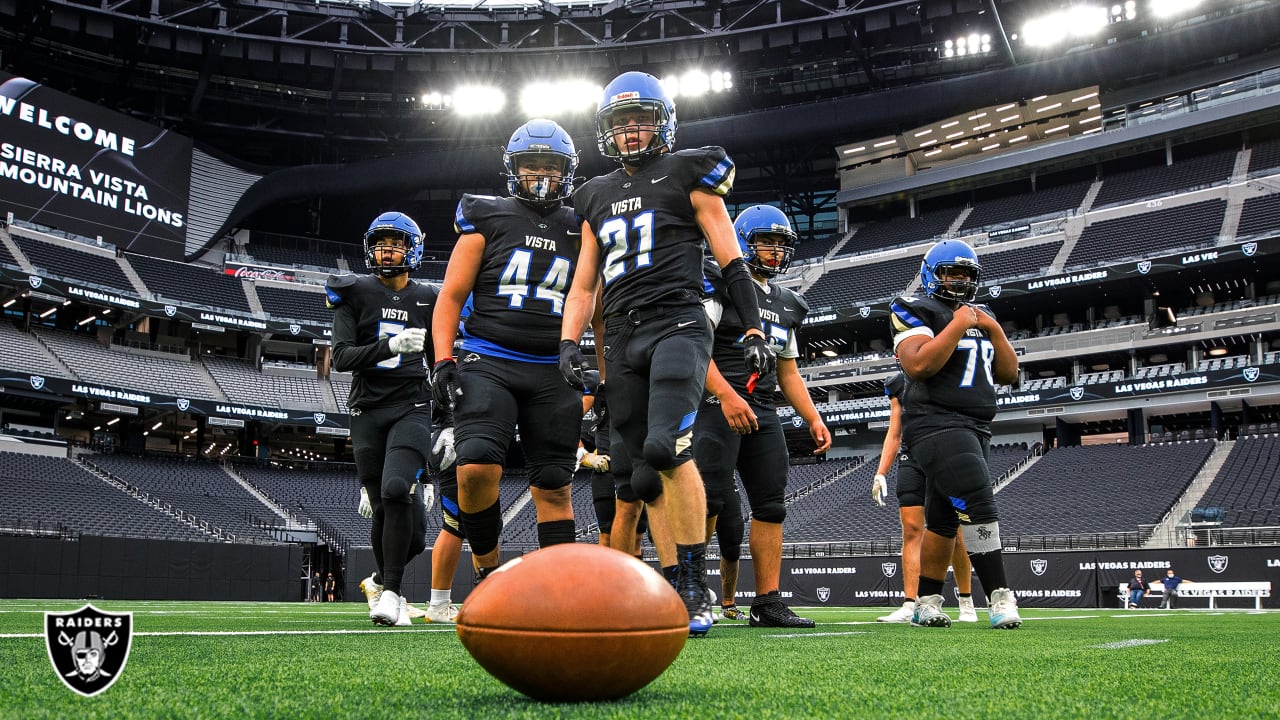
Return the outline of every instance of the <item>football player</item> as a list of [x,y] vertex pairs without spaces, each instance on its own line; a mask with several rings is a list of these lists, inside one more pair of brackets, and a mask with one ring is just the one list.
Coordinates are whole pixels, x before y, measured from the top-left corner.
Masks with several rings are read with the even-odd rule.
[[[679,590],[689,614],[691,636],[705,635],[713,621],[704,576],[706,504],[702,482],[691,455],[692,429],[710,357],[711,327],[701,304],[703,238],[723,269],[731,300],[743,318],[758,317],[755,295],[722,197],[731,189],[735,166],[720,146],[675,152],[676,107],[656,77],[640,72],[626,72],[607,84],[595,117],[600,153],[621,163],[622,168],[588,181],[573,197],[582,225],[582,248],[563,319],[560,368],[567,381],[580,389],[585,362],[577,343],[591,317],[597,288],[603,280],[603,312],[606,329],[606,371],[612,420],[635,467],[631,486],[648,506],[651,524],[662,514],[676,546]],[[743,345],[749,367],[763,374],[772,371],[775,360],[759,326],[748,328]]]
[[[886,474],[892,469],[895,457],[898,461],[896,493],[902,530],[902,575],[904,586],[904,604],[891,614],[877,618],[877,622],[896,623],[909,623],[914,615],[920,568],[920,547],[924,525],[925,476],[920,466],[912,457],[909,448],[901,442],[901,400],[908,382],[905,375],[901,371],[885,381],[885,392],[890,402],[890,418],[879,461],[872,485],[872,499],[882,507],[887,489]],[[962,535],[957,537],[950,561],[954,569],[960,612],[957,620],[961,622],[976,622],[977,618],[971,594],[972,568],[965,549]]]
[[1009,629],[1021,626],[1016,599],[1006,582],[997,511],[988,471],[991,420],[996,412],[996,384],[1011,384],[1017,379],[1018,359],[1006,336],[988,308],[973,303],[979,286],[980,266],[974,249],[960,240],[944,240],[931,247],[924,256],[920,272],[922,294],[895,298],[890,309],[895,349],[900,365],[910,380],[902,399],[902,435],[925,474],[925,530],[921,545],[918,597],[912,625],[947,628],[952,621],[941,609],[943,583],[957,532],[962,532],[971,563],[989,597],[989,620],[992,628]]
[[[703,406],[694,424],[693,452],[706,487],[708,540],[720,512],[728,506],[740,505],[733,475],[736,467],[751,507],[750,544],[756,589],[748,620],[751,626],[812,628],[814,621],[796,616],[782,600],[779,591],[785,508],[784,500],[788,471],[788,452],[774,397],[777,389],[807,424],[818,454],[828,451],[832,437],[810,398],[795,361],[799,355],[796,334],[808,311],[807,304],[797,293],[767,281],[787,270],[798,239],[785,213],[770,205],[754,205],[742,211],[732,225],[750,274],[758,308],[756,314],[743,317],[731,301],[722,283],[712,280],[716,290],[704,303],[715,327],[713,352],[707,375]],[[761,373],[747,363],[741,348],[747,329],[762,327],[777,358],[776,372]],[[721,552],[736,560],[737,549],[721,537]],[[732,588],[726,588],[725,602],[733,603]]]
[[[579,234],[573,211],[562,204],[572,188],[578,158],[571,137],[552,120],[529,120],[512,134],[502,158],[508,178],[508,198],[465,194],[456,209],[455,229],[461,234],[449,261],[433,323],[433,340],[439,360],[433,366],[436,401],[454,409],[459,504],[462,532],[471,544],[476,572],[481,579],[499,564],[499,538],[502,527],[499,487],[505,457],[519,426],[528,467],[540,547],[575,541],[575,526],[570,494],[582,407],[582,391],[566,386],[557,371],[559,330],[568,287],[578,254]],[[474,306],[466,319],[459,361],[451,356],[463,306],[469,295]]]
[[344,274],[331,276],[326,283],[327,302],[334,311],[332,368],[353,374],[349,399],[353,451],[360,483],[369,497],[372,513],[371,542],[378,572],[361,583],[363,591],[380,590],[369,617],[379,625],[408,625],[408,610],[400,591],[405,564],[426,548],[426,510],[422,477],[426,462],[423,449],[431,447],[430,386],[428,377],[427,340],[439,289],[410,279],[409,274],[420,265],[424,240],[417,224],[404,213],[386,212],[374,219],[364,237],[365,259],[371,275]]

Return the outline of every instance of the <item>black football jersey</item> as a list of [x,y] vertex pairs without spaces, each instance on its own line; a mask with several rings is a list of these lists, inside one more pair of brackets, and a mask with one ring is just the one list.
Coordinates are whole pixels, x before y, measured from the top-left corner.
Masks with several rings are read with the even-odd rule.
[[[898,372],[884,381],[884,388],[886,397],[891,398],[897,398],[900,404],[902,403],[910,381],[904,372]],[[900,454],[907,452],[907,446],[904,440],[900,444]]]
[[[909,381],[902,398],[904,437],[923,438],[935,431],[957,427],[968,427],[989,432],[989,423],[996,413],[996,395],[993,377],[994,347],[985,331],[971,327],[941,369],[929,379]],[[934,298],[926,296],[902,296],[895,299],[890,307],[895,349],[902,340],[915,336],[933,337],[951,322],[954,311],[952,307]],[[979,305],[980,310],[991,314],[989,309]]]
[[702,260],[703,236],[695,221],[689,194],[696,189],[705,189],[723,196],[731,190],[735,166],[721,147],[706,147],[663,154],[651,160],[631,176],[623,169],[591,179],[574,193],[574,203],[579,219],[590,224],[601,249],[601,270],[604,284],[603,309],[607,317],[633,309],[658,305],[685,305],[699,303],[703,289]]
[[455,217],[455,229],[460,233],[478,233],[486,239],[480,268],[472,292],[473,308],[464,323],[463,349],[518,360],[529,360],[533,355],[545,361],[554,361],[557,355],[564,301],[578,256],[580,241],[580,225],[572,209],[560,206],[542,213],[515,198],[467,195],[460,200]]
[[[747,383],[751,374],[747,367],[742,344],[748,325],[741,320],[724,289],[719,289],[714,297],[721,307],[721,317],[715,328],[712,358],[720,372],[740,396],[759,412],[775,412],[778,390],[776,371],[759,378],[753,392],[748,392]],[[797,355],[795,335],[807,315],[808,306],[805,300],[788,288],[771,285],[768,290],[753,280],[760,315],[758,323],[752,323],[750,327],[759,327],[764,333],[772,349],[780,356],[794,359]]]
[[402,291],[392,291],[372,275],[331,275],[326,283],[327,303],[334,310],[332,367],[337,371],[353,373],[348,407],[364,409],[412,402],[418,404],[428,402],[431,396],[428,368],[433,364],[430,357],[421,353],[398,355],[390,351],[389,338],[408,328],[427,328],[426,348],[432,348],[430,335],[431,319],[439,291],[437,286],[412,280]]

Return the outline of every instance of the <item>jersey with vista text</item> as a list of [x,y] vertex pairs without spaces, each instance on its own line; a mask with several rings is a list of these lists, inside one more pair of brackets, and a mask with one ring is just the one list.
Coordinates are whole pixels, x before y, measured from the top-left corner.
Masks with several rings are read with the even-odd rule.
[[691,305],[700,302],[703,287],[702,264],[703,235],[695,221],[689,193],[700,188],[723,196],[732,189],[734,165],[721,147],[705,147],[658,155],[629,176],[623,168],[592,179],[575,191],[574,203],[579,219],[588,223],[599,242],[604,289],[603,310],[606,317],[621,314],[633,309],[662,305]]
[[[747,367],[743,349],[743,341],[748,325],[742,321],[724,289],[720,287],[708,301],[708,313],[713,318],[720,316],[715,326],[712,358],[717,368],[738,394],[756,411],[776,412],[778,385],[776,371],[758,378],[754,392],[748,392],[747,385],[751,372]],[[749,324],[763,331],[770,346],[780,358],[796,359],[799,355],[796,334],[808,312],[808,306],[804,299],[789,289],[775,285],[766,287],[753,280],[759,311],[759,322]],[[704,394],[704,399],[711,396],[709,392]],[[713,285],[722,285],[717,281],[713,281]]]
[[[970,428],[989,433],[989,423],[997,411],[995,383],[993,379],[994,347],[986,331],[971,327],[960,340],[953,352],[939,371],[927,379],[911,379],[901,399],[903,407],[903,438],[921,439],[938,431],[960,427]],[[891,321],[895,351],[904,339],[918,336],[932,338],[951,322],[954,311],[952,307],[932,297],[916,295],[896,297],[891,306]],[[991,314],[985,306],[977,306],[979,310]]]
[[580,240],[580,226],[572,209],[560,205],[541,213],[516,198],[467,195],[459,202],[455,218],[455,229],[460,233],[478,233],[484,237],[485,243],[481,264],[472,292],[473,309],[465,321],[463,349],[517,360],[554,362],[557,356],[564,300],[578,255]]
[[352,372],[352,379],[348,407],[361,409],[394,405],[409,402],[424,403],[430,400],[429,372],[432,359],[421,353],[399,355],[390,352],[389,339],[407,328],[424,328],[428,331],[425,348],[431,348],[430,330],[432,316],[439,290],[438,286],[411,280],[403,290],[392,291],[373,275],[330,275],[326,284],[327,304],[334,310],[332,368],[340,372]]

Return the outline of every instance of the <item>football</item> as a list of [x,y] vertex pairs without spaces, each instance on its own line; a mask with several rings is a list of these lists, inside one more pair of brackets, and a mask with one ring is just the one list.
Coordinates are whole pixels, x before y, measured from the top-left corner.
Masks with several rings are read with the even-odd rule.
[[678,595],[658,572],[628,554],[598,545],[564,544],[541,549],[504,564],[476,587],[466,599],[457,618],[457,633],[464,647],[486,671],[510,687],[537,700],[560,702],[611,700],[624,697],[653,681],[670,665],[685,644],[689,629],[688,613]]

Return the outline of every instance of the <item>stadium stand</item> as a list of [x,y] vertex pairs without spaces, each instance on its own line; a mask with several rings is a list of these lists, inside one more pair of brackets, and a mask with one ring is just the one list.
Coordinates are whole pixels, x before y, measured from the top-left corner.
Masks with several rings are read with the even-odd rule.
[[1224,509],[1223,525],[1233,527],[1280,526],[1280,436],[1272,433],[1267,435],[1242,437],[1237,440],[1221,469],[1198,503],[1202,507],[1219,507]]
[[1239,225],[1236,232],[1237,238],[1244,238],[1265,233],[1274,233],[1280,226],[1280,194],[1247,198],[1243,204]]
[[1176,159],[1172,165],[1163,165],[1163,153],[1158,153],[1160,160],[1158,165],[1111,174],[1104,171],[1102,187],[1093,204],[1094,208],[1184,191],[1199,187],[1228,181],[1238,152],[1233,150],[1207,152]]
[[59,365],[55,356],[31,334],[20,331],[7,320],[0,322],[0,367],[28,374],[72,379],[72,375],[67,372]]
[[57,275],[82,282],[126,291],[132,294],[134,290],[132,284],[124,274],[116,260],[93,252],[81,251],[13,234],[13,239],[34,267],[52,275]]
[[301,320],[309,320],[327,323],[332,323],[333,312],[325,306],[325,295],[321,293],[287,289],[259,283],[254,288],[266,313],[280,319]]
[[218,465],[199,460],[100,454],[84,456],[84,461],[186,512],[234,534],[236,542],[271,542],[271,538],[261,528],[261,524],[278,525],[282,521],[273,511],[239,485]]
[[1050,242],[1020,248],[980,254],[979,261],[982,268],[981,280],[986,286],[998,280],[1005,280],[1032,274],[1042,274],[1050,265],[1062,247],[1064,241],[1060,237]]
[[972,210],[962,224],[959,234],[971,233],[986,227],[1011,223],[1021,220],[1031,220],[1041,217],[1074,211],[1081,205],[1093,181],[1086,181],[1039,189],[1034,192],[1010,195],[974,202]]
[[793,256],[793,263],[802,263],[822,258],[838,243],[841,238],[840,234],[832,234],[821,237],[805,238],[799,243]]
[[1227,204],[1224,199],[1213,199],[1147,213],[1142,213],[1096,223],[1086,227],[1066,262],[1067,267],[1090,265],[1116,260],[1140,257],[1180,248],[1211,244],[1216,240],[1221,228]]
[[[355,546],[369,546],[372,522],[358,514],[359,484],[353,465],[349,469],[329,468],[295,469],[280,467],[266,467],[245,463],[236,463],[231,466],[233,470],[280,507],[296,516],[314,521],[326,535],[343,549]],[[428,536],[432,541],[440,526],[439,511],[427,516]]]
[[870,252],[907,245],[921,243],[941,235],[946,232],[959,215],[961,208],[955,205],[933,209],[916,218],[902,217],[868,223],[859,227],[849,240],[842,248],[839,257]]
[[827,271],[803,293],[811,308],[848,307],[857,303],[866,303],[876,300],[885,300],[903,292],[915,278],[921,264],[921,256],[913,254],[908,257],[902,257],[892,260]]
[[1280,140],[1271,140],[1255,144],[1252,149],[1249,166],[1249,172],[1252,173],[1280,168]]
[[998,493],[1002,531],[1006,536],[1125,532],[1137,531],[1139,525],[1154,525],[1167,513],[1202,467],[1213,448],[1212,441],[1160,445],[1098,445],[1053,448]]
[[318,381],[314,378],[308,378],[268,374],[256,371],[241,361],[206,355],[204,362],[218,386],[230,401],[260,406],[315,410],[323,409],[323,399]]
[[68,532],[123,537],[138,537],[209,541],[211,537],[148,505],[139,499],[95,476],[69,459],[0,452],[0,524],[15,524],[18,528],[35,526],[59,528]]
[[[20,264],[8,247],[7,243],[0,241],[0,264],[16,267],[20,267]],[[0,233],[11,238],[14,237],[4,228]]]
[[247,313],[251,311],[240,280],[223,274],[218,268],[206,268],[134,254],[125,254],[126,259],[142,279],[149,291],[166,299],[197,303],[214,308],[235,310]]
[[344,376],[340,376],[337,374],[330,374],[330,382],[336,402],[340,412],[345,413],[349,412],[348,404],[351,382],[350,375]]
[[251,255],[257,261],[265,264],[277,266],[295,266],[312,267],[333,272],[337,271],[338,266],[336,256],[305,250],[255,242],[250,248]]
[[162,357],[157,354],[127,351],[119,346],[104,347],[91,337],[66,331],[40,327],[36,332],[37,337],[82,380],[115,387],[145,389],[185,397],[215,400],[219,399],[189,360],[174,356]]

